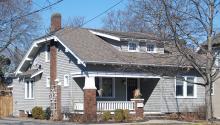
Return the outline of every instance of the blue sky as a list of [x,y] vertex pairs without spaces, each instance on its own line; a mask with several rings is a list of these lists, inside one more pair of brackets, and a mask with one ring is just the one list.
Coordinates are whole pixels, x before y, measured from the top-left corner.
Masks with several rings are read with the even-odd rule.
[[[50,18],[53,13],[57,12],[61,13],[63,23],[64,23],[70,18],[72,18],[76,16],[84,16],[86,21],[96,16],[112,6],[119,2],[121,0],[65,0],[60,3],[54,6],[50,9],[40,12],[39,14],[41,17],[42,26],[41,24],[42,30],[46,30],[49,27],[50,23]],[[102,21],[105,15],[103,15],[99,17],[85,25],[84,27],[93,28],[101,28],[102,26]],[[50,1],[52,3],[57,0],[32,0],[33,4],[35,9],[39,9],[41,7],[48,5],[48,2],[46,1]],[[116,9],[123,9],[126,3],[126,0],[124,0],[124,1],[115,7],[113,8]]]
[[[49,28],[50,22],[50,18],[53,13],[57,12],[61,13],[62,17],[62,21],[63,23],[67,22],[67,20],[76,16],[80,16],[85,17],[86,22],[87,21],[101,13],[112,6],[119,2],[121,0],[63,0],[62,2],[56,5],[51,8],[41,12],[39,14],[41,17],[41,31],[45,32],[44,31]],[[102,22],[102,21],[105,16],[105,14],[101,16],[90,22],[83,27],[92,28],[101,28],[103,23]],[[49,2],[53,3],[58,0],[32,0],[34,7],[34,9],[38,9],[49,4]],[[124,1],[112,9],[116,10],[118,9],[122,9],[126,6],[127,0],[124,0]],[[217,20],[215,20],[214,24],[217,28],[218,33],[220,31],[220,27],[219,23],[220,17],[218,14]]]

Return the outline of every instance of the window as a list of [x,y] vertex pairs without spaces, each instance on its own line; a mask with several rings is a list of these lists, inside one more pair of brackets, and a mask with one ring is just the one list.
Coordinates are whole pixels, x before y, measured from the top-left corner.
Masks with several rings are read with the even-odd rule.
[[50,77],[46,77],[46,87],[50,87]]
[[114,86],[115,82],[113,81],[116,79],[112,78],[108,78],[106,77],[104,78],[96,78],[95,81],[96,86],[97,90],[97,97],[114,97]]
[[153,44],[147,44],[147,49],[146,47],[147,51],[148,52],[155,52],[155,45]]
[[183,96],[184,83],[182,79],[184,78],[182,77],[178,77],[176,80],[176,96]]
[[69,75],[64,75],[64,86],[69,86]]
[[34,95],[33,88],[33,82],[31,81],[27,81],[25,84],[25,99],[33,99],[33,93]]
[[211,85],[211,89],[210,92],[211,90],[211,95],[214,95],[214,83],[212,83]]
[[138,43],[136,42],[128,42],[128,51],[133,52],[137,52],[138,50]]
[[194,96],[194,84],[192,84],[194,81],[194,77],[186,77],[186,80],[190,82],[187,83],[187,96]]
[[50,47],[51,46],[47,45],[45,47],[45,61],[48,62],[50,61]]
[[176,80],[176,97],[185,97],[183,98],[192,97],[196,97],[196,85],[192,83],[195,82],[195,77],[188,76],[186,77],[177,77]]

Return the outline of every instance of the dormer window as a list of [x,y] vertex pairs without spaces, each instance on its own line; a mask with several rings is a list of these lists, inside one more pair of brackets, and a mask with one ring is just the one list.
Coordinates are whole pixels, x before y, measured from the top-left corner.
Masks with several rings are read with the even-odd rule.
[[132,52],[136,52],[140,50],[138,50],[139,44],[136,42],[128,42],[128,51]]
[[155,44],[147,44],[147,49],[146,47],[147,52],[151,53],[155,52]]

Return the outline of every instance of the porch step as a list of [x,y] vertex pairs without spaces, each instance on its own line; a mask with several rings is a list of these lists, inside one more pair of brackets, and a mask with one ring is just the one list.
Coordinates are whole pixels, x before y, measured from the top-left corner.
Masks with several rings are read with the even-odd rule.
[[165,114],[145,114],[144,117],[144,119],[151,120],[157,119],[158,120],[162,120],[167,118]]

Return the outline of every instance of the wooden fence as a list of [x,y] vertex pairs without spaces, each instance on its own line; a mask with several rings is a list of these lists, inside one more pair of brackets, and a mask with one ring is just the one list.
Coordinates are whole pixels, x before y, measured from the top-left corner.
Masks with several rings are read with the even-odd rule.
[[11,96],[0,96],[0,117],[4,117],[11,116],[13,112],[13,97]]

